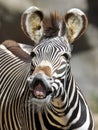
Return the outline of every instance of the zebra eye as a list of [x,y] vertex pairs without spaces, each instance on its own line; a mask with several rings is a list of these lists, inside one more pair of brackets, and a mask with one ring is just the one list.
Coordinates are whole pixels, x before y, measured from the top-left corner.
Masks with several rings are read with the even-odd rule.
[[30,55],[32,58],[36,56],[36,54],[32,51]]
[[68,59],[69,61],[69,55],[66,53],[64,53],[63,55],[67,61]]

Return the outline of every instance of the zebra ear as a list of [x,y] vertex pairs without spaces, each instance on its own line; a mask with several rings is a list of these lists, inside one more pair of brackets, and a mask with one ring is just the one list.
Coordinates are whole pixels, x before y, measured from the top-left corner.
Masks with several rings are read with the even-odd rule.
[[43,34],[43,18],[44,16],[41,10],[38,8],[34,6],[33,6],[29,8],[22,14],[21,21],[21,27],[24,33],[29,37],[30,37],[30,39],[34,41],[36,43],[38,43],[41,38]]
[[87,17],[86,16],[80,9],[74,8],[72,9],[70,9],[64,17],[64,19],[66,27],[66,31],[65,35],[68,40],[69,43],[71,43],[75,40],[79,38],[86,30],[88,23]]

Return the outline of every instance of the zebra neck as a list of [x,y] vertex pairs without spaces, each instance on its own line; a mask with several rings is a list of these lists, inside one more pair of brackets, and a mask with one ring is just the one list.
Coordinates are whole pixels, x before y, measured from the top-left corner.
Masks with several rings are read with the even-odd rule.
[[70,99],[68,99],[72,96],[70,95],[72,91],[76,88],[76,85],[75,80],[71,74],[70,74],[67,79],[65,85],[67,86],[64,86],[64,90],[63,94],[60,95],[60,96],[53,99],[52,104],[56,109],[63,109],[61,110],[65,109],[63,110],[68,109],[69,105],[69,103]]

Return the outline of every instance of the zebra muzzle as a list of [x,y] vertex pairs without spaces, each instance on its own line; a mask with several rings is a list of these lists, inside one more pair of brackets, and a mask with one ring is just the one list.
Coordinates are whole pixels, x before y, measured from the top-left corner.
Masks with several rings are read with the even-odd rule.
[[49,95],[52,94],[52,90],[50,86],[49,85],[48,81],[44,78],[42,74],[39,74],[37,75],[33,78],[32,79],[31,83],[28,85],[30,86],[29,89],[32,94],[34,98],[40,99],[44,99],[45,98]]

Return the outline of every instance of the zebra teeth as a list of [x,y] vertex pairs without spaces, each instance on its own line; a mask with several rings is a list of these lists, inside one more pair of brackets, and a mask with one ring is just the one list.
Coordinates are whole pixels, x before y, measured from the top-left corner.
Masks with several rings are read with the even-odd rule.
[[46,97],[46,91],[45,87],[41,84],[39,83],[38,85],[34,87],[33,94],[35,98],[41,99]]

